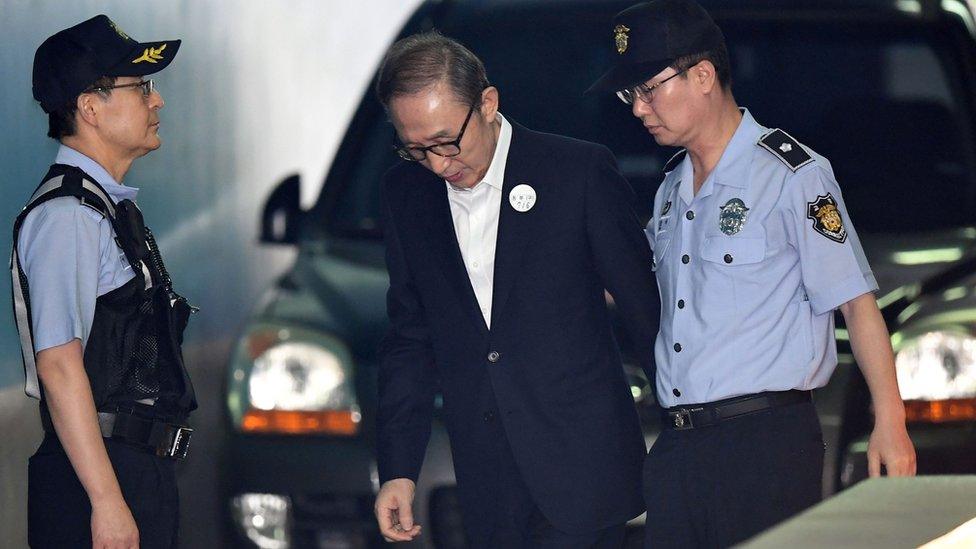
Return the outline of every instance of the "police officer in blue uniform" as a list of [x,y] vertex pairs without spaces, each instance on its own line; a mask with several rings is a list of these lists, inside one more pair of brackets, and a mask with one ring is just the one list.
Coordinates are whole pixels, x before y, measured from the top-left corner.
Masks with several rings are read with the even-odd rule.
[[174,462],[186,456],[190,432],[186,417],[197,404],[181,355],[182,334],[192,307],[174,290],[151,231],[145,226],[135,201],[138,190],[121,184],[133,161],[159,147],[159,111],[165,103],[146,76],[166,68],[177,52],[181,41],[138,42],[129,37],[106,16],[100,15],[50,36],[35,52],[32,92],[49,118],[49,136],[61,142],[55,161],[15,222],[11,266],[14,309],[23,350],[27,395],[39,399],[45,438],[28,464],[28,534],[31,547],[84,548],[176,547],[178,504]]
[[882,463],[890,476],[915,473],[915,451],[907,434],[889,337],[873,295],[877,287],[829,162],[782,131],[761,126],[746,109],[739,108],[731,92],[731,74],[723,34],[705,10],[691,0],[658,0],[631,7],[615,16],[610,30],[614,65],[590,90],[616,92],[659,145],[684,147],[666,166],[647,231],[662,299],[662,322],[655,349],[657,390],[667,426],[646,457],[643,487],[648,508],[646,538],[648,547],[724,547],[740,542],[820,500],[824,444],[810,391],[826,384],[837,363],[833,311],[840,309],[848,327],[854,354],[870,389],[877,416],[868,451],[871,476],[879,475]]

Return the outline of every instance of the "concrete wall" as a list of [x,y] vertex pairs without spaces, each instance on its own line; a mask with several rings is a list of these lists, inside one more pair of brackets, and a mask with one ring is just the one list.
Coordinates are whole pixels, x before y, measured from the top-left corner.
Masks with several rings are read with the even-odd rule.
[[[176,60],[155,79],[167,104],[161,112],[163,147],[135,163],[124,184],[140,188],[139,202],[157,236],[178,290],[203,310],[193,318],[187,334],[188,353],[201,402],[197,426],[202,434],[195,463],[186,465],[180,484],[196,486],[213,478],[204,451],[213,446],[204,433],[217,427],[222,404],[218,399],[223,363],[233,338],[263,288],[290,263],[294,251],[256,246],[257,220],[268,191],[285,176],[297,172],[303,176],[303,204],[313,203],[340,138],[385,47],[417,4],[417,0],[376,0],[353,2],[298,0],[270,2],[220,0],[155,2],[124,0],[0,0],[0,168],[1,216],[9,224],[53,160],[57,144],[46,137],[46,117],[32,99],[30,76],[34,50],[47,35],[103,12],[136,40],[184,39]],[[0,547],[26,546],[25,519],[26,460],[39,440],[35,404],[23,395],[19,345],[9,305],[0,308],[0,445]],[[185,546],[212,547],[216,499],[205,496],[185,501]],[[10,296],[9,279],[0,276],[0,295]],[[11,242],[0,238],[0,256],[9,257]]]

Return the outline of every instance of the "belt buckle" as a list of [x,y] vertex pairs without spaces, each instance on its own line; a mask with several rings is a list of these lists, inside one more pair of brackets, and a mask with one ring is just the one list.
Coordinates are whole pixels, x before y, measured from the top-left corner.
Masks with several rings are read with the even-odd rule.
[[694,428],[693,422],[691,416],[691,410],[687,409],[679,409],[679,410],[668,412],[670,417],[673,429],[678,430],[685,430]]
[[192,428],[180,426],[176,426],[176,428],[173,432],[171,440],[167,448],[163,449],[161,456],[181,460],[187,457],[190,438],[193,432]]

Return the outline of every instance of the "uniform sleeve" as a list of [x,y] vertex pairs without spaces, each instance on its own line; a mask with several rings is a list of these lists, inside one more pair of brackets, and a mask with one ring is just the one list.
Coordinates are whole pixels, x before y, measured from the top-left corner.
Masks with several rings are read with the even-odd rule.
[[18,254],[28,282],[35,353],[78,339],[85,345],[92,326],[98,289],[100,246],[98,221],[88,214],[75,198],[66,197],[52,200],[37,207],[25,220],[18,237]]
[[787,212],[787,228],[791,243],[797,250],[799,256],[803,283],[815,314],[824,314],[861,295],[878,289],[877,283],[868,263],[849,215],[846,209],[840,189],[829,169],[819,165],[814,165],[795,174],[785,182],[784,205]]

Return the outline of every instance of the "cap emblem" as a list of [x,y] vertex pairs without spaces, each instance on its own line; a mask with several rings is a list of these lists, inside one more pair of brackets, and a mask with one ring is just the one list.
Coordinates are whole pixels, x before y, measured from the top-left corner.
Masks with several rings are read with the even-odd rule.
[[162,52],[166,49],[167,44],[163,43],[159,48],[146,48],[141,56],[133,60],[132,63],[134,64],[142,62],[156,63],[163,58]]
[[629,28],[619,23],[614,29],[614,36],[617,53],[622,55],[627,50],[628,44],[628,37],[627,33],[631,30]]

